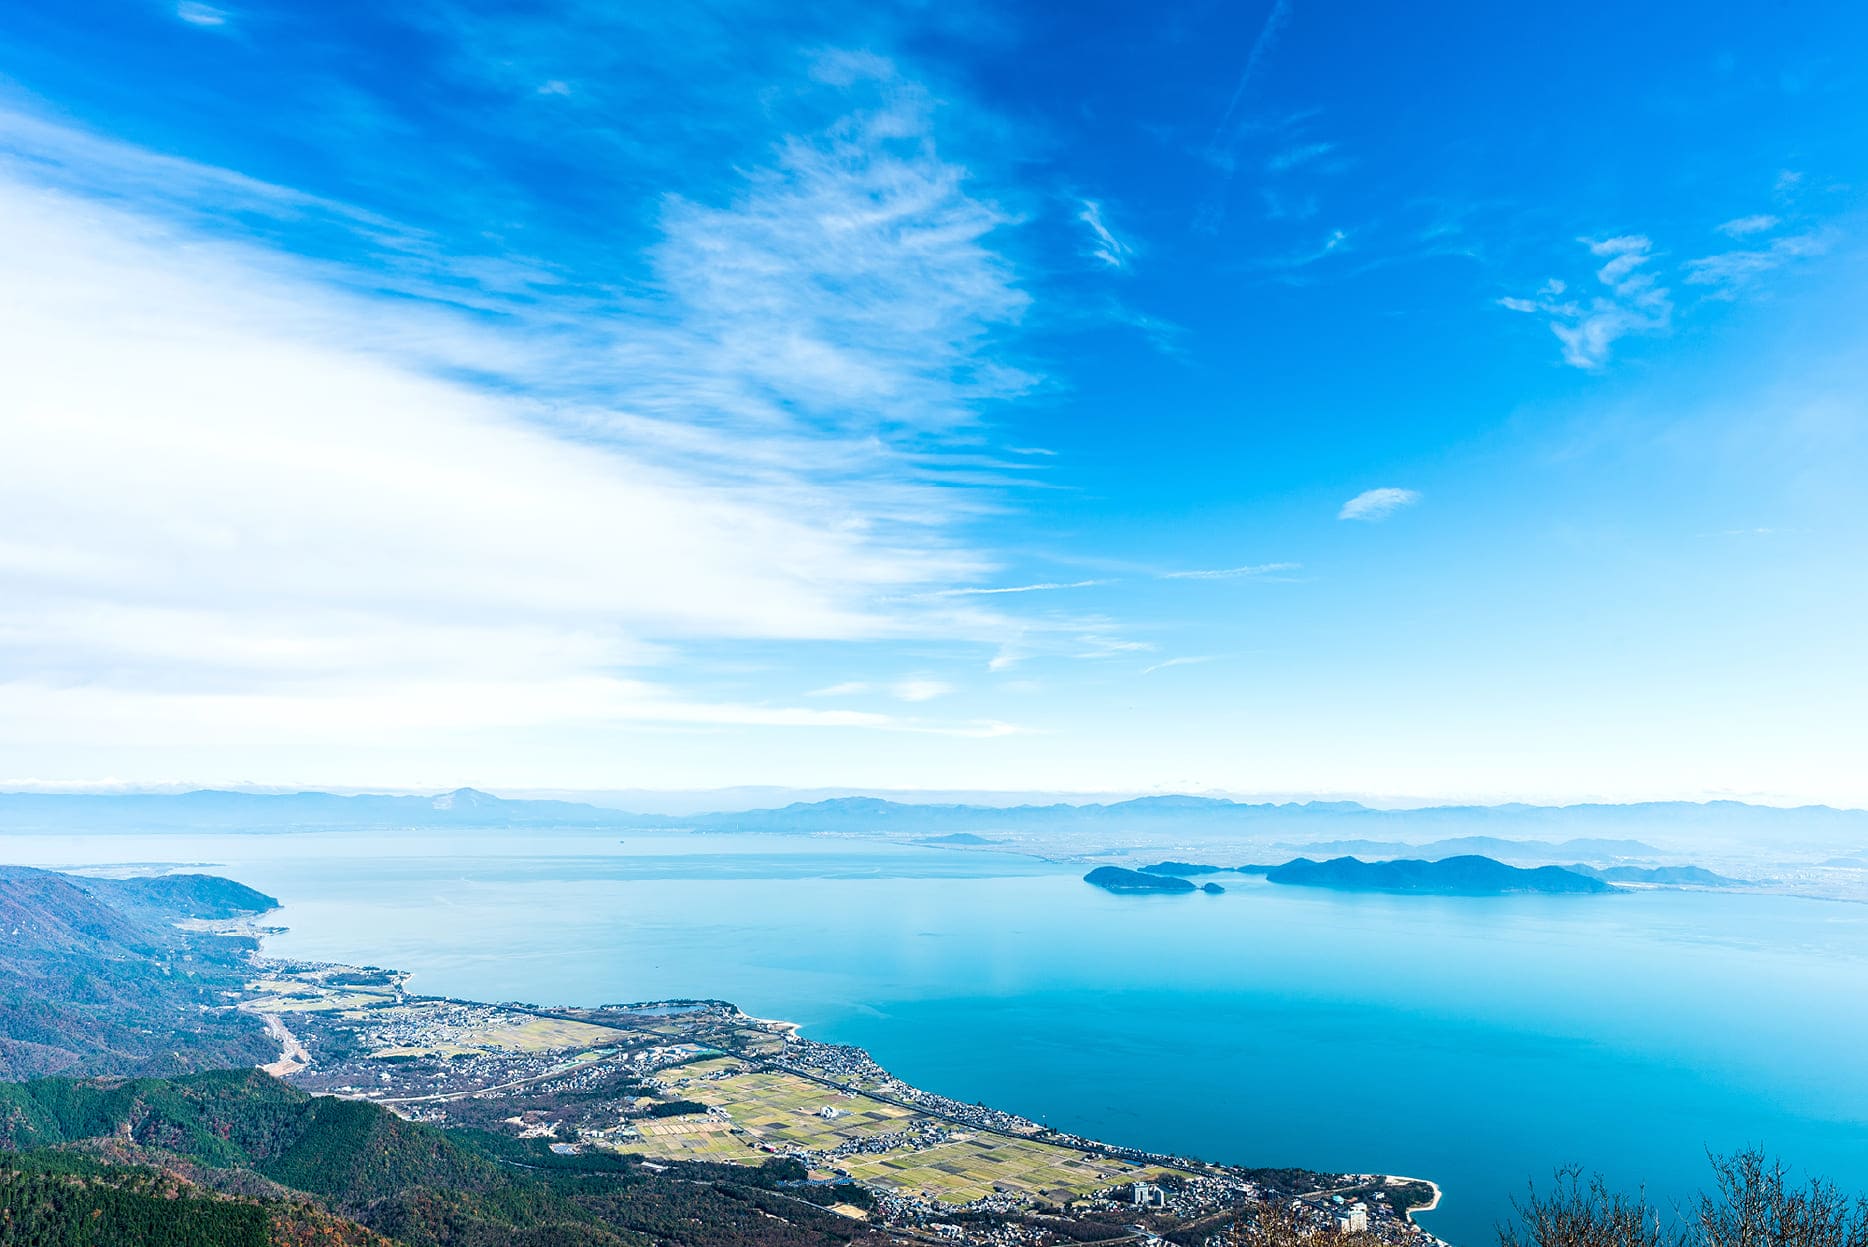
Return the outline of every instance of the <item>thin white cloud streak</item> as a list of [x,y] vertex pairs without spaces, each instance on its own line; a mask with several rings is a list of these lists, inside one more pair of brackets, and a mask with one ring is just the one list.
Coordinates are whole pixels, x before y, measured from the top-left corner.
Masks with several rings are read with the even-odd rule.
[[1115,582],[1095,579],[1072,582],[1045,582],[1014,586],[992,587],[963,587],[938,590],[925,596],[936,598],[953,598],[1023,594],[1097,587]]
[[1133,248],[1115,236],[1104,220],[1101,205],[1097,201],[1084,200],[1077,219],[1091,230],[1092,241],[1087,255],[1118,271],[1126,268],[1133,253]]
[[176,16],[185,23],[201,27],[214,28],[225,26],[228,16],[225,10],[194,0],[183,0],[176,6]]
[[996,673],[1005,671],[1029,660],[1041,658],[1097,661],[1128,654],[1151,652],[1157,648],[1152,642],[1138,640],[1122,635],[1113,621],[1095,616],[1081,617],[1022,618],[1016,621],[1015,629],[988,663],[987,670]]
[[1729,220],[1717,226],[1717,231],[1732,237],[1742,237],[1774,229],[1779,222],[1777,217],[1767,214],[1753,214]]
[[798,728],[859,730],[970,738],[992,738],[1022,733],[1026,729],[1000,720],[930,721],[868,711],[777,706],[687,699],[651,683],[586,675],[551,682],[463,679],[445,682],[376,682],[366,686],[257,693],[250,692],[121,690],[15,682],[4,685],[12,713],[0,717],[0,743],[15,745],[92,745],[98,720],[110,722],[117,745],[142,748],[190,744],[239,746],[280,738],[282,724],[289,723],[293,745],[405,746],[411,732],[449,738],[489,731],[583,728],[622,724],[682,728]]
[[1243,69],[1236,83],[1216,128],[1213,146],[1219,148],[1248,88],[1290,17],[1292,9],[1291,0],[1275,0],[1252,43]]
[[1320,242],[1312,247],[1266,258],[1258,262],[1265,268],[1294,272],[1350,249],[1350,237],[1346,230],[1334,229],[1323,236]]
[[1338,512],[1338,520],[1374,522],[1384,520],[1397,511],[1418,503],[1421,496],[1416,490],[1394,487],[1381,487],[1364,491],[1346,501]]
[[836,698],[885,695],[902,702],[915,703],[927,702],[949,695],[955,691],[953,684],[926,676],[912,676],[886,683],[859,680],[841,682],[811,691],[807,696],[818,698]]
[[1217,569],[1198,569],[1164,572],[1159,574],[1159,578],[1171,580],[1211,580],[1269,576],[1301,569],[1301,564],[1289,562],[1277,562]]
[[1216,656],[1210,655],[1201,655],[1170,658],[1143,668],[1139,674],[1148,675],[1163,670],[1178,667],[1203,664],[1215,661]]
[[1831,244],[1828,235],[1820,230],[1775,238],[1763,247],[1732,251],[1698,258],[1687,262],[1684,267],[1686,282],[1691,285],[1712,287],[1712,297],[1732,300],[1766,275],[1796,261],[1826,254]]
[[1321,141],[1304,144],[1289,148],[1272,156],[1266,163],[1266,172],[1273,174],[1283,174],[1322,158],[1335,150],[1336,144],[1329,142]]

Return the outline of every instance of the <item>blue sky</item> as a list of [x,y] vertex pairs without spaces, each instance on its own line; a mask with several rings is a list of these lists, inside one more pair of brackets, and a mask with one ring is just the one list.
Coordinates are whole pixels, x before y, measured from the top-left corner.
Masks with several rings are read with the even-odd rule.
[[10,7],[0,19],[0,777],[0,781],[615,788],[756,785],[1351,794],[1383,799],[1708,797],[1866,804],[1868,356],[1863,252],[1868,16],[1856,5],[1410,6],[1385,12],[1291,3],[1055,6],[103,3]]

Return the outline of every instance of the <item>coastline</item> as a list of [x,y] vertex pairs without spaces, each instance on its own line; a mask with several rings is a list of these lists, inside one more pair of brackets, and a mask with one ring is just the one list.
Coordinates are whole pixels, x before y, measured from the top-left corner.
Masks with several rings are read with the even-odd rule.
[[1419,1183],[1430,1187],[1433,1193],[1431,1200],[1426,1204],[1408,1209],[1405,1214],[1410,1221],[1416,1213],[1432,1212],[1438,1207],[1442,1199],[1443,1191],[1439,1184],[1429,1179],[1397,1175],[1383,1175],[1385,1180],[1391,1185],[1401,1185],[1409,1183]]
[[[1440,1206],[1439,1184],[1395,1175],[1253,1168],[1128,1147],[1063,1131],[1001,1109],[955,1101],[894,1077],[863,1048],[804,1039],[801,1022],[752,1016],[725,1000],[673,999],[586,1007],[467,1000],[408,992],[410,972],[267,956],[265,938],[285,929],[248,919],[241,933],[255,938],[253,997],[236,1007],[261,1017],[284,1049],[279,1060],[259,1066],[312,1092],[371,1102],[411,1120],[443,1126],[474,1101],[512,1102],[496,1115],[536,1133],[525,1096],[601,1070],[630,1069],[663,1099],[704,1101],[715,1125],[741,1136],[742,1163],[761,1163],[768,1154],[794,1156],[817,1172],[858,1179],[894,1214],[913,1222],[970,1211],[998,1216],[1088,1197],[1128,1208],[1129,1189],[1152,1190],[1162,1215],[1203,1223],[1232,1209],[1341,1189],[1383,1211],[1378,1236],[1390,1244],[1439,1242],[1412,1217]],[[936,1137],[903,1144],[912,1153],[925,1146],[1029,1149],[1063,1167],[1029,1191],[988,1182],[968,1195],[927,1181],[897,1182],[888,1170],[865,1169],[864,1153],[876,1150],[827,1137],[815,1142],[741,1128],[740,1121],[772,1123],[768,1112],[737,1119],[733,1097],[713,1094],[723,1070],[690,1084],[685,1066],[721,1060],[739,1063],[751,1077],[816,1084],[825,1103],[808,1114],[821,1122],[847,1117],[851,1100],[914,1122]],[[576,1147],[644,1152],[653,1161],[714,1158],[661,1149],[662,1132],[612,1120],[578,1122]],[[390,1016],[396,1039],[377,1038],[333,1063],[314,1059],[333,1022]],[[1397,1210],[1380,1192],[1412,1181],[1430,1188],[1432,1200],[1419,1208]],[[484,1081],[458,1081],[482,1060],[503,1064],[507,1072],[487,1071]],[[1188,1188],[1162,1199],[1160,1184],[1184,1181]],[[547,1108],[553,1131],[566,1123],[561,1108]],[[1328,1228],[1327,1210],[1319,1208],[1317,1229]],[[541,1042],[514,1043],[522,1030]]]

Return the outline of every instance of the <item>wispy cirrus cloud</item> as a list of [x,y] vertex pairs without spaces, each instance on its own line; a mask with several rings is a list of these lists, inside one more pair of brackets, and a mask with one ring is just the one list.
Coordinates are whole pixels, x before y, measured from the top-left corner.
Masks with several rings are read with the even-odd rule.
[[1215,661],[1216,655],[1199,655],[1197,656],[1181,656],[1167,659],[1162,661],[1142,668],[1139,674],[1148,675],[1162,670],[1179,667],[1203,664]]
[[1316,141],[1296,145],[1277,152],[1266,161],[1266,171],[1273,175],[1286,173],[1319,160],[1336,150],[1334,142]]
[[937,590],[928,596],[943,598],[973,597],[1036,593],[1095,587],[1114,583],[1107,580],[1092,579],[1070,582],[1040,582],[1021,585],[989,587],[960,587]]
[[1127,268],[1134,253],[1132,247],[1114,234],[1105,220],[1102,205],[1096,200],[1083,200],[1076,218],[1088,228],[1091,238],[1087,255],[1118,271]]
[[652,365],[658,381],[629,394],[639,408],[692,412],[697,387],[716,411],[764,423],[801,417],[842,427],[874,424],[884,411],[889,423],[937,430],[973,422],[981,404],[1018,397],[1035,378],[994,349],[994,330],[1016,324],[1030,300],[988,238],[1012,222],[1006,213],[967,192],[963,170],[941,159],[932,144],[931,100],[876,57],[833,57],[820,72],[875,100],[874,107],[842,117],[821,135],[788,137],[779,144],[773,166],[749,172],[742,190],[726,205],[671,199],[663,217],[664,240],[652,253],[657,279],[680,319],[664,341],[617,340],[615,362]]
[[176,16],[185,23],[199,27],[213,28],[225,26],[229,16],[227,10],[194,0],[182,0],[176,7]]
[[[1754,286],[1765,276],[1797,261],[1821,256],[1830,249],[1832,239],[1826,231],[1812,230],[1770,239],[1765,245],[1713,254],[1687,261],[1684,266],[1685,280],[1690,285],[1710,287],[1713,298],[1733,299]],[[1777,222],[1770,218],[1759,218],[1771,220],[1771,224],[1748,232],[1753,235],[1770,229]]]
[[1259,563],[1226,568],[1177,570],[1159,573],[1160,579],[1173,580],[1212,580],[1269,577],[1300,570],[1301,564],[1290,562]]
[[909,676],[893,681],[877,682],[868,680],[844,681],[811,691],[806,695],[815,698],[840,698],[882,695],[904,702],[915,703],[926,702],[950,695],[956,690],[951,683],[928,676]]
[[[1508,296],[1495,300],[1500,307],[1545,318],[1561,345],[1564,363],[1587,370],[1599,370],[1610,361],[1617,341],[1633,334],[1662,334],[1671,329],[1676,309],[1672,292],[1662,281],[1661,254],[1643,233],[1579,239],[1600,262],[1593,275],[1600,292],[1585,297],[1563,279],[1551,278],[1530,297]],[[1761,288],[1769,274],[1830,252],[1836,239],[1833,227],[1804,225],[1792,230],[1781,215],[1760,212],[1729,219],[1711,227],[1715,232],[1746,245],[1682,261],[1670,270],[1681,284],[1704,289],[1707,301],[1731,301]],[[1800,175],[1786,174],[1779,177],[1779,197],[1788,197],[1800,181]]]
[[1731,237],[1744,237],[1771,230],[1779,224],[1779,217],[1767,214],[1752,214],[1728,220],[1715,227],[1717,231]]
[[1244,64],[1228,98],[1227,104],[1217,124],[1211,146],[1217,151],[1228,148],[1233,121],[1251,85],[1291,17],[1293,9],[1291,0],[1275,0],[1255,35],[1247,53]]
[[1381,487],[1365,490],[1343,503],[1338,513],[1338,519],[1371,522],[1383,521],[1397,511],[1417,504],[1422,496],[1413,489],[1394,487]]
[[1564,363],[1591,371],[1607,364],[1616,342],[1629,334],[1663,332],[1670,326],[1673,308],[1670,292],[1660,284],[1650,266],[1654,257],[1652,241],[1644,235],[1628,234],[1578,240],[1601,262],[1593,277],[1604,291],[1588,298],[1573,295],[1567,282],[1552,278],[1532,298],[1506,297],[1496,301],[1507,310],[1545,316],[1550,329],[1561,344]]
[[[914,591],[978,579],[988,563],[957,536],[993,474],[945,468],[942,438],[1033,382],[1004,347],[1029,300],[993,239],[1011,223],[939,152],[927,97],[878,57],[820,58],[820,86],[852,107],[818,132],[790,134],[714,196],[667,199],[640,291],[606,293],[519,258],[496,271],[382,215],[0,109],[0,283],[17,293],[0,312],[10,414],[0,430],[0,657],[9,671],[0,739],[107,744],[102,724],[168,717],[173,743],[223,734],[284,745],[393,686],[401,723],[520,729],[595,721],[1002,733],[1014,727],[727,701],[687,691],[682,648],[709,639],[846,640],[932,636],[995,645],[1015,627],[999,613],[945,606]],[[294,228],[371,240],[374,262],[288,245]],[[897,700],[931,702],[947,690],[934,679],[901,683]]]
[[1301,247],[1266,258],[1260,262],[1267,269],[1291,273],[1351,250],[1350,234],[1346,230],[1338,228],[1327,231],[1314,244]]

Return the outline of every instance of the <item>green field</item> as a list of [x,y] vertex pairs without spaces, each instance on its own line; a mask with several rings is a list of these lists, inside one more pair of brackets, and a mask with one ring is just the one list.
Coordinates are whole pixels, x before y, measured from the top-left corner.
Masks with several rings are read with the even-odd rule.
[[933,1145],[851,1155],[834,1163],[857,1179],[946,1203],[963,1203],[998,1193],[1056,1201],[1076,1197],[1138,1175],[1132,1165],[1040,1142],[972,1131],[933,1119],[915,1110],[859,1094],[849,1094],[788,1073],[750,1070],[732,1058],[711,1058],[671,1070],[664,1078],[669,1095],[723,1108],[729,1120],[698,1118],[639,1124],[644,1139],[622,1145],[627,1150],[655,1156],[729,1158],[734,1148],[756,1157],[755,1144],[830,1152],[844,1142],[926,1126],[945,1126],[946,1140]]

